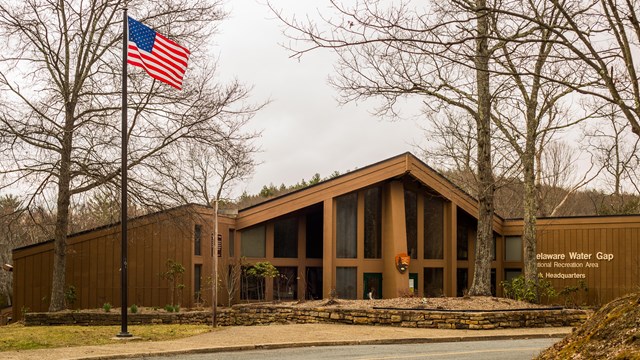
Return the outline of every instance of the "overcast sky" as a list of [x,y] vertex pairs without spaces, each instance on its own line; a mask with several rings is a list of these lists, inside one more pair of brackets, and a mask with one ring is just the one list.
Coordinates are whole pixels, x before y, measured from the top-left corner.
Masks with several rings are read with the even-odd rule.
[[[238,195],[246,190],[250,195],[259,192],[263,185],[292,185],[303,179],[310,179],[316,172],[325,178],[335,171],[342,173],[374,163],[407,151],[415,151],[415,145],[423,134],[414,118],[402,119],[393,122],[381,119],[371,114],[375,105],[370,103],[338,105],[336,90],[328,85],[328,77],[333,71],[334,59],[332,54],[326,51],[318,51],[305,55],[300,61],[289,58],[290,53],[279,45],[287,40],[282,33],[282,25],[276,20],[262,0],[244,0],[240,1],[228,1],[225,7],[231,14],[220,26],[215,50],[219,58],[219,70],[223,79],[235,76],[242,82],[253,87],[251,97],[256,103],[270,98],[272,102],[252,119],[252,127],[264,131],[259,143],[263,151],[257,155],[258,166],[252,179],[238,186],[233,194]],[[315,12],[316,2],[289,0],[275,0],[289,13],[304,16],[305,12]]]

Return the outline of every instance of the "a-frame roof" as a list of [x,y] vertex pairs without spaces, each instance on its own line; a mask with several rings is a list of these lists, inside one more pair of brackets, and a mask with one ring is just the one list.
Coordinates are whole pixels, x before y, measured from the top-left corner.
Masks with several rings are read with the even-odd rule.
[[[265,202],[240,210],[237,218],[236,229],[242,229],[304,208],[381,182],[396,178],[401,178],[408,175],[437,192],[445,198],[453,202],[460,208],[476,218],[478,213],[477,200],[472,197],[411,153],[407,152],[319,183],[269,200]],[[494,229],[501,229],[503,220],[497,214],[494,218]]]

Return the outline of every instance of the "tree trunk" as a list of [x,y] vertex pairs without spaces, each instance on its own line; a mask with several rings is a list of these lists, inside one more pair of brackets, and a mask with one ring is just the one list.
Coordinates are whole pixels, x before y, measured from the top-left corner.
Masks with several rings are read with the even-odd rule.
[[67,112],[62,144],[60,164],[60,172],[58,178],[57,210],[54,237],[54,252],[52,280],[51,299],[48,311],[52,312],[64,310],[65,306],[64,289],[65,291],[66,259],[66,241],[68,233],[69,223],[70,191],[71,173],[70,175],[73,129],[73,111],[68,109]]
[[491,249],[493,234],[492,224],[494,213],[494,206],[493,201],[495,189],[492,167],[491,154],[491,120],[490,116],[491,104],[489,81],[489,64],[490,52],[488,46],[488,36],[489,30],[486,6],[486,0],[480,0],[476,1],[477,27],[476,52],[475,58],[478,98],[478,109],[476,117],[478,140],[478,174],[479,186],[478,199],[479,203],[478,210],[478,227],[475,251],[475,264],[472,284],[468,295],[477,296],[491,296],[490,268],[491,264]]
[[[535,182],[535,145],[533,139],[527,139],[526,149],[522,159],[524,178],[524,217],[523,221],[524,225],[523,231],[524,265],[524,273],[525,279],[531,283],[537,283],[536,236],[536,218],[538,207],[536,183]],[[534,129],[528,133],[533,135]]]

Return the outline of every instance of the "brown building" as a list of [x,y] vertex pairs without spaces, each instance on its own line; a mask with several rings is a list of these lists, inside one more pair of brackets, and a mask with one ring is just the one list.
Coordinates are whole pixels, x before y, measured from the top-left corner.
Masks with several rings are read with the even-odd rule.
[[[477,201],[412,155],[406,153],[242,210],[235,217],[219,216],[219,232],[222,238],[219,262],[220,273],[226,278],[230,264],[268,261],[279,270],[281,276],[267,281],[244,277],[234,296],[235,300],[325,298],[334,294],[341,298],[389,298],[413,294],[417,296],[461,296],[470,285],[473,272]],[[214,216],[213,209],[197,205],[188,205],[131,220],[129,227],[129,263],[128,298],[130,304],[162,307],[173,302],[189,308],[200,302],[211,304]],[[559,290],[587,288],[570,293],[592,304],[605,302],[634,290],[640,285],[640,216],[538,218],[538,266],[540,274]],[[115,224],[69,236],[66,283],[75,289],[75,308],[98,308],[106,302],[120,306],[120,258],[119,225]],[[47,311],[51,283],[52,241],[14,250],[14,318],[19,318],[21,311]],[[522,267],[522,220],[506,220],[496,216],[493,223],[495,233],[491,279],[495,295],[502,295],[500,283],[520,274]],[[185,266],[184,276],[173,284],[161,276],[170,260]],[[397,270],[398,256],[410,260],[406,271]],[[219,292],[219,303],[227,304],[224,283]]]

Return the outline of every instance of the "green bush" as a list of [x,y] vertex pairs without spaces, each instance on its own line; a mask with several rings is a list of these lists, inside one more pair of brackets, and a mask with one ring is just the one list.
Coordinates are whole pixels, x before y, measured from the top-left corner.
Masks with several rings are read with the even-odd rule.
[[77,299],[77,291],[74,285],[69,285],[66,290],[64,294],[67,307],[69,308],[73,308],[73,306],[75,303]]
[[164,311],[170,312],[174,312],[174,306],[170,304],[166,304],[168,305],[165,305],[164,309],[166,310]]
[[130,312],[133,314],[137,313],[138,312],[138,308],[136,304],[132,304],[130,308]]
[[560,291],[559,295],[565,299],[565,307],[579,307],[583,305],[586,301],[586,296],[588,292],[588,288],[586,282],[583,280],[579,280],[577,284],[573,286],[566,286]]
[[505,297],[521,301],[525,301],[531,303],[540,303],[542,298],[546,298],[547,301],[557,296],[557,292],[549,281],[545,279],[539,274],[537,281],[532,281],[525,279],[525,277],[521,275],[509,281],[504,281],[500,284],[503,286]]
[[102,309],[106,312],[110,312],[110,311],[112,307],[113,306],[109,303],[107,302],[106,301],[103,305]]

